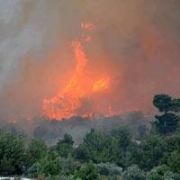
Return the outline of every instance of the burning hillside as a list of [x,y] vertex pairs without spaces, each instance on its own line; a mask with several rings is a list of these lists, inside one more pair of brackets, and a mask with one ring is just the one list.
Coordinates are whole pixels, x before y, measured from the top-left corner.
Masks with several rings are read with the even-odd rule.
[[[105,94],[110,93],[111,84],[110,74],[106,73],[110,70],[108,70],[105,72],[101,72],[98,68],[94,67],[94,69],[90,68],[88,64],[90,60],[87,55],[83,46],[83,44],[88,42],[92,39],[91,36],[83,36],[82,34],[83,39],[74,41],[70,44],[74,53],[75,64],[76,63],[74,72],[73,72],[71,77],[67,81],[64,88],[61,88],[60,92],[54,97],[49,99],[44,99],[43,104],[43,110],[45,115],[52,119],[57,119],[68,118],[72,116],[78,116],[76,115],[85,116],[90,116],[100,114],[106,115],[110,115],[111,111],[111,105],[108,101],[103,107],[98,103],[102,100],[98,98],[107,95]],[[91,23],[82,23],[81,28],[87,31],[93,30],[95,26]],[[66,77],[63,78],[67,79]]]
[[78,115],[84,117],[110,116],[116,114],[134,111],[142,111],[150,115],[154,110],[151,102],[154,94],[163,93],[179,96],[180,89],[178,77],[180,76],[180,63],[179,58],[180,54],[179,17],[179,0],[158,0],[147,1],[141,0],[104,0],[92,1],[78,0],[74,1],[62,0],[33,0],[29,1],[21,0],[0,0],[0,118],[14,122],[22,120],[23,121],[37,117],[46,116],[50,118],[57,119],[67,118]]

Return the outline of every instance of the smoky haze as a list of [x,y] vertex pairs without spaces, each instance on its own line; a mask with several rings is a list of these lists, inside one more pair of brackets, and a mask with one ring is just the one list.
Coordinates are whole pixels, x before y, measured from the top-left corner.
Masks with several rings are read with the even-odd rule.
[[149,1],[145,0],[97,0],[95,1],[85,0],[0,0],[0,115],[2,119],[9,119],[26,118],[42,115],[42,99],[54,96],[57,92],[59,87],[63,86],[65,82],[64,76],[70,76],[75,66],[73,54],[72,50],[69,45],[71,41],[81,37],[82,32],[81,25],[82,22],[91,22],[96,26],[95,30],[91,32],[92,41],[85,46],[86,53],[90,59],[89,66],[92,68],[100,68],[111,73],[113,82],[111,93],[106,96],[106,100],[111,102],[112,108],[120,112],[140,110],[147,113],[152,112],[153,108],[151,102],[153,95],[161,92],[169,94],[173,96],[180,96],[180,86],[179,82],[180,72],[180,20],[180,0],[153,0]]

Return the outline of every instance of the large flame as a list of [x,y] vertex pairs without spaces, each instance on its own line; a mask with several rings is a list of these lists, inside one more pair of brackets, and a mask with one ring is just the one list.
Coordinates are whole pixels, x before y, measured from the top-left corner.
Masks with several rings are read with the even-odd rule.
[[[88,101],[89,99],[93,99],[94,96],[97,96],[102,93],[108,92],[108,90],[110,86],[110,78],[108,74],[102,74],[100,71],[97,76],[90,77],[90,75],[88,72],[88,64],[89,60],[85,52],[82,41],[86,42],[87,44],[87,38],[83,36],[83,40],[77,40],[72,42],[72,47],[74,54],[76,64],[74,72],[72,76],[63,89],[58,92],[56,96],[52,98],[43,100],[43,110],[46,116],[53,119],[57,119],[68,118],[72,116],[78,115],[85,116],[91,116],[92,114],[100,112],[97,104],[96,107],[98,109],[92,108],[88,108],[85,110],[80,110],[82,109],[84,105],[84,101]],[[81,24],[81,28],[89,31],[94,29],[94,25],[89,23],[87,24]],[[106,110],[107,110],[107,115],[110,108],[109,109],[109,105]]]

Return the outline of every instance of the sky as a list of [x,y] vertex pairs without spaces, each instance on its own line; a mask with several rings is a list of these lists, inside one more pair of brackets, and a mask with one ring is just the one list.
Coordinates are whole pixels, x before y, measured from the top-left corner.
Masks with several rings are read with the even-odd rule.
[[[114,0],[4,0],[0,0],[0,117],[9,119],[14,118],[40,116],[42,115],[42,102],[44,98],[50,98],[56,95],[59,89],[64,86],[68,78],[75,69],[75,63],[72,49],[71,42],[88,35],[92,38],[91,42],[83,44],[83,48],[89,60],[88,67],[95,74],[98,69],[100,73],[108,72],[112,81],[111,87],[112,91],[95,101],[96,105],[99,101],[106,104],[109,103],[115,111],[120,112],[134,111],[138,110],[147,113],[151,113],[154,109],[152,106],[152,99],[155,94],[162,93],[166,93],[175,97],[180,97],[180,85],[179,81],[180,73],[180,62],[179,58],[180,54],[180,1],[178,0]],[[91,23],[96,27],[90,32],[82,31],[81,23]]]

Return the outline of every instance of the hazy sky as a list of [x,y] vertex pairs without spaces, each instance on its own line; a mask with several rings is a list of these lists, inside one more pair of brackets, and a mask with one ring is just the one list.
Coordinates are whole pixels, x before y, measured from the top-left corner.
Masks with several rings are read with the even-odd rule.
[[180,0],[71,0],[0,0],[0,115],[3,117],[31,116],[40,115],[41,111],[42,99],[48,97],[55,95],[59,86],[64,83],[63,78],[68,71],[73,71],[74,65],[73,55],[68,43],[81,37],[82,31],[80,26],[82,22],[91,22],[96,26],[95,30],[91,32],[92,42],[85,46],[85,50],[90,59],[89,66],[92,68],[103,67],[112,73],[113,85],[112,83],[113,93],[108,95],[107,100],[113,104],[113,108],[125,111],[141,110],[147,112],[152,111],[151,100],[154,94],[159,93],[168,93],[173,96],[180,96],[180,85],[179,81],[180,73]]

